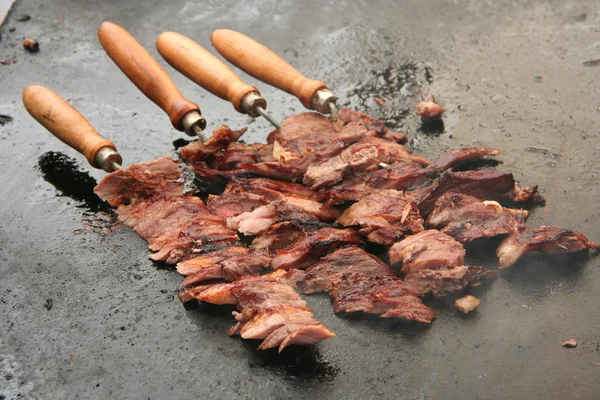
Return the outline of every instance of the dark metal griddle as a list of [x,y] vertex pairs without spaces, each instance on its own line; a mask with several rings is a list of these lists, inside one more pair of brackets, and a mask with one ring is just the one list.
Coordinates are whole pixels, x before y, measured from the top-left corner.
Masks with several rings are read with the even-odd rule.
[[[599,57],[597,27],[600,16],[599,2],[458,1],[452,6],[433,1],[378,1],[342,5],[339,1],[275,2],[259,0],[245,6],[236,1],[203,2],[181,1],[18,1],[1,31],[0,58],[16,56],[18,63],[0,67],[0,114],[9,116],[0,125],[0,394],[6,398],[169,398],[395,398],[418,399],[473,398],[596,398],[600,390],[600,259],[531,256],[487,289],[474,291],[483,301],[476,313],[460,316],[449,300],[430,303],[440,314],[430,327],[419,327],[359,316],[336,316],[326,295],[306,297],[316,314],[338,336],[311,348],[287,349],[283,354],[255,351],[256,344],[225,335],[233,320],[226,309],[215,307],[186,310],[176,298],[180,276],[150,263],[145,242],[125,226],[104,233],[99,219],[43,179],[36,162],[47,151],[59,151],[86,162],[50,136],[25,111],[19,98],[23,87],[36,83],[52,88],[74,104],[98,130],[116,143],[127,164],[168,155],[178,134],[160,110],[140,95],[106,56],[96,38],[96,28],[105,20],[115,21],[134,35],[157,58],[153,40],[163,31],[176,30],[210,49],[209,34],[215,28],[232,28],[246,33],[288,58],[300,71],[323,80],[358,107],[373,107],[370,111],[408,129],[415,151],[428,157],[461,145],[483,145],[503,150],[501,168],[511,169],[524,184],[539,183],[550,205],[534,211],[528,225],[553,224],[581,231],[593,240],[599,240],[600,114],[599,67],[584,66],[582,62]],[[420,132],[414,115],[407,116],[390,100],[382,110],[372,102],[372,97],[385,97],[394,73],[429,70],[423,63],[431,66],[433,92],[447,109],[446,132],[438,136]],[[167,68],[185,96],[199,103],[211,128],[226,122],[237,129],[249,122],[228,104],[203,92],[171,69]],[[278,120],[302,109],[298,101],[244,76],[247,83],[258,85]],[[246,140],[262,141],[270,128],[264,120],[251,123]],[[493,247],[477,247],[471,262],[493,266]],[[21,44],[26,35],[39,40],[41,51],[36,54],[25,53]],[[574,337],[579,341],[576,349],[562,349],[561,340]],[[16,16],[30,13],[31,21],[17,22]],[[74,185],[68,178],[63,182],[65,190]],[[104,173],[90,171],[97,180]]]

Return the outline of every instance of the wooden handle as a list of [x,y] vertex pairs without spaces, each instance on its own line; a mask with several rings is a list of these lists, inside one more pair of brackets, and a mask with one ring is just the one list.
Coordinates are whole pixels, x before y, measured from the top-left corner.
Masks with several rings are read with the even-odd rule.
[[90,164],[96,168],[101,168],[96,162],[96,155],[103,147],[109,147],[116,151],[115,145],[110,141],[103,138],[79,112],[53,91],[41,86],[30,86],[24,89],[22,96],[23,102],[28,112],[42,125],[56,137],[85,156]]
[[264,46],[243,34],[231,30],[221,29],[213,32],[211,40],[216,49],[229,61],[247,73],[265,82],[297,97],[307,109],[313,109],[312,100],[318,90],[328,88],[323,82],[307,78],[281,58]]
[[192,40],[180,34],[173,32],[164,32],[157,38],[156,47],[164,59],[174,68],[211,93],[231,103],[238,112],[246,113],[241,106],[242,99],[249,93],[259,93],[255,87],[245,84],[231,69],[200,45]]
[[104,49],[113,61],[136,86],[151,100],[167,113],[174,127],[183,132],[182,118],[190,111],[200,111],[199,107],[185,98],[179,91],[169,76],[153,57],[123,28],[113,23],[107,21],[102,24],[98,31],[98,38]]

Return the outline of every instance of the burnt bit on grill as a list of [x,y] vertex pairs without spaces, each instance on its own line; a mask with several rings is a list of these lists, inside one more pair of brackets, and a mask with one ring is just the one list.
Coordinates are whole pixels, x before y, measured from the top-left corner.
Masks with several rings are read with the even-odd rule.
[[77,207],[86,209],[95,212],[101,211],[106,212],[111,210],[110,205],[99,198],[93,191],[96,185],[96,181],[88,173],[81,170],[77,162],[73,159],[60,152],[46,152],[38,160],[38,167],[41,172],[44,179],[55,187],[59,196],[69,197],[81,203]]
[[36,40],[29,38],[27,38],[23,43],[24,48],[28,51],[32,53],[35,53],[39,51],[39,44]]

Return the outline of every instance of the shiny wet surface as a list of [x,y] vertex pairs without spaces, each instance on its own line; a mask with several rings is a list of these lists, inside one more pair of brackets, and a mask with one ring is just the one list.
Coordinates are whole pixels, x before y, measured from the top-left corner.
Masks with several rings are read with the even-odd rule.
[[[257,343],[225,335],[233,320],[228,310],[215,307],[184,308],[176,297],[181,278],[174,271],[151,264],[144,241],[127,227],[109,227],[110,217],[95,218],[84,206],[89,197],[70,197],[68,180],[55,188],[37,160],[52,150],[73,158],[96,180],[105,174],[87,167],[83,158],[50,136],[23,109],[19,95],[26,85],[41,84],[52,88],[78,108],[98,130],[116,143],[126,165],[174,152],[173,141],[186,136],[172,129],[166,116],[139,93],[107,57],[96,39],[96,28],[106,19],[126,27],[156,57],[153,43],[159,32],[175,30],[210,48],[209,35],[216,28],[235,28],[270,46],[308,76],[323,79],[342,100],[409,131],[410,147],[427,158],[458,146],[486,145],[503,151],[499,168],[511,170],[522,184],[539,184],[549,204],[534,211],[527,225],[553,224],[579,230],[593,240],[599,241],[600,95],[597,89],[599,67],[586,62],[598,58],[600,7],[596,2],[457,1],[451,6],[432,1],[332,3],[328,2],[258,1],[246,6],[231,1],[111,2],[71,1],[18,1],[13,15],[31,14],[30,21],[19,22],[10,16],[1,29],[0,58],[17,57],[17,64],[0,65],[0,114],[11,116],[0,124],[0,321],[0,394],[10,397],[71,398],[289,398],[293,397],[442,399],[447,398],[595,398],[600,388],[600,312],[600,258],[530,256],[505,273],[490,287],[471,290],[483,301],[477,311],[465,317],[455,310],[451,298],[429,303],[440,315],[429,328],[364,316],[336,316],[326,295],[306,296],[316,315],[338,336],[311,348],[288,349],[283,355],[255,350]],[[238,129],[250,121],[167,67],[183,93],[201,106],[210,128],[225,122]],[[423,130],[410,107],[417,101],[417,88],[429,88],[446,109],[445,132]],[[298,101],[244,75],[245,81],[258,87],[269,102],[269,112],[279,120],[302,109]],[[493,245],[471,248],[473,263],[495,266]],[[246,141],[263,141],[271,126],[265,121],[250,122]],[[27,54],[20,45],[27,35],[40,41],[40,53]],[[573,337],[579,342],[576,349],[561,348],[561,341]],[[89,181],[76,172],[72,182]],[[54,165],[59,171],[70,163]]]

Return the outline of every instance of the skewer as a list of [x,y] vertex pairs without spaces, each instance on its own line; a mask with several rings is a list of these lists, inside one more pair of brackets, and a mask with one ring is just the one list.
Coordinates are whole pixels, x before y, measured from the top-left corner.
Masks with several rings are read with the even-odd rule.
[[218,52],[230,62],[252,76],[297,97],[306,108],[324,114],[330,114],[331,120],[337,120],[336,96],[331,93],[323,82],[307,78],[284,60],[266,47],[245,35],[236,31],[224,29],[214,30],[211,40]]
[[182,95],[166,72],[150,54],[141,46],[139,42],[123,28],[109,21],[102,24],[98,31],[98,37],[102,46],[108,55],[130,80],[140,89],[142,93],[166,112],[175,128],[180,131],[184,131],[188,136],[197,136],[202,142],[207,141],[203,133],[207,123],[202,116],[199,106],[188,100]]
[[23,102],[29,114],[33,117],[51,133],[60,140],[85,156],[92,167],[111,172],[121,169],[122,158],[116,150],[114,143],[102,137],[78,111],[52,90],[45,87],[34,85],[24,89],[22,96]]
[[237,111],[255,118],[261,116],[278,129],[282,129],[280,123],[266,111],[267,102],[260,94],[257,88],[244,83],[237,74],[221,61],[197,43],[187,37],[174,32],[164,32],[156,39],[156,47],[163,58],[174,68],[201,87],[224,100],[229,101]]

